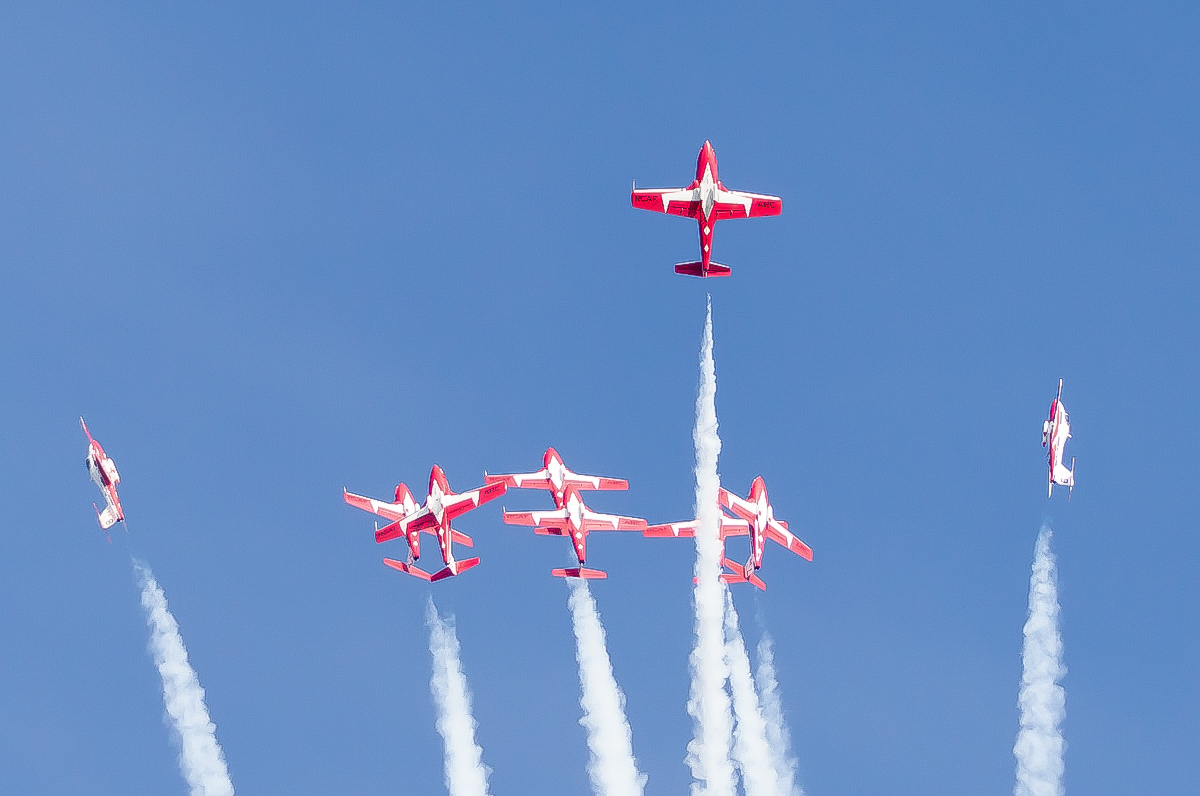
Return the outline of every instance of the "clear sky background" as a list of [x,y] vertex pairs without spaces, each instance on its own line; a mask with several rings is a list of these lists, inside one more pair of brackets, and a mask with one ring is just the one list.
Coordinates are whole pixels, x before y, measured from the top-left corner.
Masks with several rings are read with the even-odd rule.
[[[241,794],[442,793],[442,752],[430,700],[424,585],[379,564],[403,545],[375,546],[370,517],[341,503],[341,487],[386,498],[402,479],[422,498],[431,463],[441,463],[455,489],[480,485],[483,471],[535,470],[550,444],[578,471],[629,478],[630,492],[595,496],[592,506],[664,522],[690,517],[693,495],[691,430],[705,292],[713,293],[723,484],[742,493],[762,473],[780,516],[817,552],[812,565],[773,546],[762,571],[770,591],[735,595],[751,643],[759,616],[775,635],[783,698],[810,796],[1011,792],[1021,640],[1034,538],[1044,519],[1055,526],[1067,657],[1067,792],[1173,794],[1200,791],[1196,483],[1200,221],[1200,15],[1190,4],[945,6],[613,4],[599,6],[355,5],[6,6],[0,24],[0,530],[0,791],[34,794],[182,794],[124,539],[106,545],[92,511],[79,414],[119,465],[132,549],[155,569],[180,625]],[[431,591],[456,620],[494,794],[588,792],[566,587],[548,571],[567,562],[568,544],[503,525],[495,503],[462,519],[483,565]],[[610,573],[595,589],[650,795],[685,793],[691,544],[594,534],[588,562]],[[782,217],[718,224],[713,258],[734,268],[728,280],[683,279],[670,266],[697,256],[696,224],[630,209],[628,187],[686,185],[704,139],[713,140],[726,186],[783,196]],[[1047,502],[1040,426],[1061,376],[1080,486]],[[517,491],[500,501],[512,509],[550,507],[548,495]]]

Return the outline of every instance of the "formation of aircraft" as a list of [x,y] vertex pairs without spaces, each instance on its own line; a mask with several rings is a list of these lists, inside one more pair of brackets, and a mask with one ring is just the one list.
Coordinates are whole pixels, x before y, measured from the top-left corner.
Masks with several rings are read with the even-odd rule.
[[647,526],[645,519],[594,512],[585,504],[580,494],[580,490],[628,490],[628,481],[621,479],[577,474],[566,467],[556,450],[551,446],[544,455],[544,467],[537,472],[502,475],[484,475],[487,483],[502,483],[509,487],[546,489],[551,493],[556,507],[554,511],[503,512],[503,519],[506,524],[534,527],[536,533],[542,535],[569,536],[580,566],[552,570],[552,576],[600,579],[608,577],[604,571],[585,567],[587,535],[593,531],[643,531]]
[[125,519],[116,486],[120,483],[120,476],[112,459],[106,455],[100,443],[92,437],[83,418],[80,417],[81,426],[88,439],[88,449],[85,462],[90,476],[99,488],[106,503],[106,508],[102,511],[93,503],[101,528],[108,534],[108,530],[115,524]]
[[[382,528],[376,521],[375,537],[378,544],[403,537],[409,549],[406,561],[384,558],[385,565],[431,583],[455,576],[479,564],[479,557],[456,560],[452,545],[474,546],[471,538],[450,525],[458,517],[504,494],[510,488],[543,489],[549,492],[556,508],[546,511],[502,512],[506,524],[532,526],[537,534],[570,537],[579,566],[552,570],[554,577],[607,578],[605,571],[586,567],[586,539],[591,531],[641,531],[645,537],[694,537],[699,523],[695,520],[651,526],[642,518],[594,512],[583,500],[582,491],[628,490],[627,480],[574,473],[552,446],[544,454],[542,468],[534,472],[494,475],[484,474],[485,485],[462,493],[453,493],[440,466],[432,466],[426,500],[418,505],[405,483],[397,485],[392,503],[344,491],[344,502],[388,520]],[[728,276],[731,268],[711,260],[713,229],[717,220],[780,215],[783,201],[777,196],[728,190],[719,179],[715,151],[707,139],[698,153],[695,179],[685,188],[631,190],[632,207],[695,219],[699,227],[701,260],[676,264],[676,273],[701,277]],[[812,562],[813,550],[788,530],[787,522],[776,519],[762,476],[754,479],[746,499],[722,487],[719,491],[722,580],[727,583],[750,583],[760,589],[767,588],[758,574],[768,539]],[[1056,484],[1074,490],[1075,458],[1069,469],[1063,464],[1065,443],[1072,437],[1067,411],[1061,400],[1062,379],[1043,428],[1042,445],[1048,449],[1048,497]],[[102,493],[107,507],[102,511],[93,503],[101,528],[106,531],[125,518],[116,487],[121,481],[115,465],[79,418],[89,443],[86,462],[89,474]],[[422,532],[437,538],[444,566],[432,575],[419,567]],[[744,565],[728,559],[723,552],[727,538],[749,536],[750,554]]]
[[1063,455],[1066,442],[1072,437],[1067,411],[1061,400],[1063,382],[1060,378],[1057,396],[1051,403],[1048,419],[1043,423],[1042,446],[1048,449],[1047,457],[1048,465],[1048,497],[1052,497],[1053,488],[1055,484],[1068,487],[1068,500],[1073,492],[1075,463],[1074,456],[1069,470],[1063,463]]
[[[764,591],[766,586],[757,573],[762,564],[766,540],[770,539],[809,561],[813,560],[812,549],[789,531],[787,523],[774,517],[774,509],[768,497],[764,479],[759,475],[752,483],[748,498],[744,499],[723,487],[719,489],[719,506],[732,514],[721,513],[719,535],[722,542],[722,580],[727,583],[749,583]],[[693,537],[700,524],[697,520],[651,526],[643,534],[649,537]],[[725,539],[735,536],[750,536],[750,554],[744,566],[730,559],[724,553]]]
[[730,276],[731,268],[711,261],[711,249],[715,224],[719,219],[748,218],[780,215],[783,201],[777,196],[728,190],[719,180],[716,155],[711,143],[706,140],[699,152],[694,182],[684,188],[652,189],[637,189],[635,183],[631,195],[631,204],[635,208],[695,219],[698,223],[700,238],[700,261],[675,264],[675,273],[703,277]]
[[[404,536],[410,551],[406,561],[384,558],[382,563],[399,571],[427,581],[437,581],[457,575],[479,564],[479,557],[456,560],[451,546],[456,542],[468,547],[474,546],[471,538],[451,527],[451,522],[467,512],[504,494],[507,488],[504,483],[494,483],[461,493],[452,492],[442,468],[435,464],[431,470],[427,499],[419,507],[405,484],[397,485],[394,502],[388,503],[344,491],[344,502],[392,521],[382,528],[376,526],[375,537],[378,544]],[[420,557],[420,535],[423,531],[436,536],[445,567],[431,575],[416,565]]]

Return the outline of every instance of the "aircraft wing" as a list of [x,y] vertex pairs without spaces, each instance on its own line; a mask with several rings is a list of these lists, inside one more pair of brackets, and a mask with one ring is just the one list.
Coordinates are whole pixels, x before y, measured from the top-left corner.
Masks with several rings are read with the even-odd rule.
[[616,515],[604,514],[588,510],[583,513],[583,526],[585,531],[645,531],[648,526],[644,519]]
[[404,518],[406,514],[401,505],[378,500],[348,492],[344,488],[344,501],[350,505],[372,513],[390,520],[399,520]]
[[551,511],[516,512],[503,511],[503,521],[507,524],[562,529],[567,527],[568,519],[567,509]]
[[743,520],[752,521],[757,517],[757,507],[752,503],[731,492],[723,487],[719,488],[719,496],[720,504],[731,511]]
[[408,517],[402,517],[382,528],[377,528],[375,535],[377,544],[407,535],[409,531],[428,531],[437,525],[437,520],[434,514],[426,508],[423,507]]
[[759,217],[766,216],[776,216],[781,213],[782,201],[780,197],[737,191],[730,191],[720,187],[716,193],[713,211],[714,219]]
[[664,189],[635,189],[631,192],[631,203],[634,208],[692,218],[697,217],[701,211],[701,205],[696,190],[678,188]]
[[507,488],[534,488],[549,489],[551,484],[549,472],[544,468],[536,472],[530,473],[504,474],[494,475],[485,473],[485,484],[490,485],[503,482]]
[[565,485],[574,486],[580,489],[587,489],[604,491],[611,490],[628,490],[628,480],[586,475],[574,473],[565,479]]
[[809,561],[813,561],[813,552],[811,548],[787,530],[786,524],[772,519],[767,525],[766,534],[768,538],[785,547]]
[[[649,537],[694,537],[695,531],[700,524],[697,520],[684,522],[650,526],[643,531],[643,535]],[[749,534],[749,523],[739,518],[732,518],[722,515],[720,531],[722,539],[732,536],[744,536]]]
[[444,513],[448,519],[452,520],[465,513],[504,494],[507,490],[507,485],[503,482],[496,482],[449,497],[443,501]]

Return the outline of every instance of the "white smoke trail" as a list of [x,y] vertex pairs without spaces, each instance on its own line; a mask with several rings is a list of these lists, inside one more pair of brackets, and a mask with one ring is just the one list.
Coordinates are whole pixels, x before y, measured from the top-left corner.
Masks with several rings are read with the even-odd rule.
[[204,701],[204,693],[195,671],[190,664],[177,622],[168,609],[164,592],[155,579],[148,565],[135,559],[133,565],[141,591],[141,601],[151,633],[148,648],[162,680],[164,706],[180,745],[179,765],[192,796],[233,796],[234,790],[222,750],[215,736],[216,726],[211,720]]
[[733,756],[741,775],[745,796],[777,796],[777,776],[768,744],[765,720],[761,712],[744,640],[739,627],[738,618],[731,594],[726,588],[725,598],[724,626],[733,710],[736,720],[733,751]]
[[437,713],[436,726],[444,741],[444,778],[450,796],[486,796],[488,792],[487,779],[491,771],[482,761],[482,751],[475,739],[476,723],[471,711],[471,697],[460,659],[460,647],[452,620],[443,620],[430,596],[427,601],[426,622],[430,630],[430,649],[433,661],[431,687]]
[[625,698],[614,676],[606,644],[606,636],[597,609],[586,580],[571,578],[569,601],[574,629],[581,690],[580,704],[584,712],[579,722],[586,730],[589,752],[588,773],[596,796],[641,796],[647,777],[638,771],[632,748],[632,732],[625,713]]
[[693,437],[696,454],[696,494],[695,511],[700,524],[695,534],[696,551],[694,599],[696,642],[690,657],[691,682],[688,710],[694,721],[694,737],[688,745],[687,761],[694,780],[691,789],[693,796],[733,796],[736,788],[735,772],[730,758],[733,722],[729,695],[725,686],[728,676],[724,645],[724,593],[728,588],[719,580],[722,546],[719,537],[719,479],[717,463],[721,445],[715,406],[716,383],[713,347],[711,298],[709,296],[700,359],[700,380]]
[[803,796],[803,790],[796,784],[797,760],[792,754],[790,734],[783,715],[782,702],[773,657],[773,639],[764,629],[757,647],[757,661],[756,680],[766,727],[766,736],[777,781],[776,792],[782,796]]
[[1028,618],[1024,626],[1023,673],[1019,700],[1021,725],[1014,748],[1017,765],[1015,796],[1061,796],[1065,743],[1060,729],[1065,715],[1065,691],[1059,682],[1066,674],[1059,624],[1060,607],[1058,603],[1056,561],[1050,546],[1053,531],[1044,524],[1038,536],[1030,583]]

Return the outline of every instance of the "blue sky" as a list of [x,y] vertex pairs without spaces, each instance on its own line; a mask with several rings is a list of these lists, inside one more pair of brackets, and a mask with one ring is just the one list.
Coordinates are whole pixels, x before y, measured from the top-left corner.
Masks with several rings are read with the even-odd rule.
[[[12,793],[182,793],[124,541],[108,546],[94,523],[79,414],[119,465],[133,549],[154,567],[180,624],[240,792],[292,794],[442,792],[441,753],[430,700],[423,585],[382,567],[368,516],[341,503],[341,487],[385,497],[401,479],[420,493],[435,461],[458,489],[479,485],[483,471],[533,470],[550,444],[577,470],[629,478],[631,491],[592,499],[593,507],[671,522],[692,510],[691,427],[705,292],[713,293],[723,483],[742,492],[762,473],[779,513],[816,552],[814,564],[768,549],[765,595],[736,594],[750,641],[760,614],[772,633],[803,786],[813,796],[1011,791],[1021,634],[1034,538],[1044,518],[1056,527],[1067,666],[1067,791],[1099,795],[1200,790],[1193,752],[1200,725],[1195,447],[1200,169],[1200,14],[1187,5],[926,7],[790,4],[758,8],[613,4],[601,7],[433,5],[12,6],[0,28],[0,435],[6,554],[0,563],[0,768]],[[439,607],[455,614],[495,794],[588,792],[565,586],[547,573],[567,560],[567,544],[503,525],[492,505],[461,520],[484,564],[434,590]],[[611,575],[595,588],[650,794],[681,793],[687,784],[686,658],[691,644],[690,545],[627,535],[592,536],[589,561]],[[672,263],[696,258],[695,224],[630,209],[628,185],[685,185],[704,139],[713,140],[726,186],[782,195],[781,218],[719,224],[713,251],[734,277],[703,282],[673,275]],[[1040,425],[1061,376],[1079,463],[1075,498],[1045,500]],[[508,508],[549,507],[547,495],[514,492]]]

